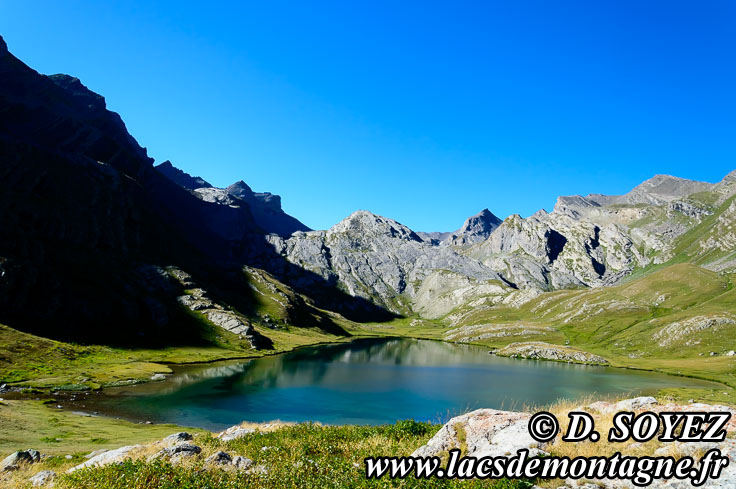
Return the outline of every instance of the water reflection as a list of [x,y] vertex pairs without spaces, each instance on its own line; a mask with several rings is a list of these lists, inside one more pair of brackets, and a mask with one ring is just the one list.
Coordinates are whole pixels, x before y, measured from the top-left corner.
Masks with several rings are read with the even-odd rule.
[[251,360],[183,368],[165,381],[107,391],[108,398],[101,401],[103,410],[127,417],[218,429],[244,420],[259,421],[278,419],[290,421],[319,421],[327,423],[382,423],[409,418],[438,421],[452,414],[479,407],[507,408],[546,404],[561,398],[578,398],[591,394],[614,394],[646,392],[669,386],[704,386],[705,382],[653,373],[567,364],[506,359],[490,356],[485,348],[423,340],[399,339],[367,339],[349,343],[301,349],[290,353]]

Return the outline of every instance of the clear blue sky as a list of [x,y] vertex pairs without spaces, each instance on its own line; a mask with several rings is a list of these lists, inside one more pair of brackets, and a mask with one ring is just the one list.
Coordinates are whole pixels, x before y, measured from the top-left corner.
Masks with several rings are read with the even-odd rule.
[[714,182],[736,167],[736,1],[508,1],[504,2],[418,1],[324,2],[54,1],[0,0],[0,31],[14,54],[42,73],[70,73],[107,98],[108,106],[121,114],[131,132],[158,162],[166,160],[221,187],[242,178],[256,190],[281,194],[285,210],[315,228],[327,228],[358,208],[389,216],[419,231],[454,230],[468,217],[486,206],[502,218],[515,212],[527,216],[540,208],[551,209],[558,194],[622,193],[657,172]]

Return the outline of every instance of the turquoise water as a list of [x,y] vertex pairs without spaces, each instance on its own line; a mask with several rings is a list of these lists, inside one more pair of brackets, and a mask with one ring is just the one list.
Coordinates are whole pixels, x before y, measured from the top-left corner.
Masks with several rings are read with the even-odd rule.
[[455,414],[481,407],[510,409],[551,403],[561,398],[574,399],[592,395],[651,393],[663,387],[693,387],[713,385],[702,381],[649,372],[548,362],[507,359],[489,355],[487,348],[411,339],[370,339],[344,344],[304,348],[293,352],[257,359],[183,368],[165,381],[110,390],[99,405],[103,411],[132,419],[174,423],[217,430],[244,421],[317,421],[329,424],[369,424],[392,423],[399,419],[442,421]]

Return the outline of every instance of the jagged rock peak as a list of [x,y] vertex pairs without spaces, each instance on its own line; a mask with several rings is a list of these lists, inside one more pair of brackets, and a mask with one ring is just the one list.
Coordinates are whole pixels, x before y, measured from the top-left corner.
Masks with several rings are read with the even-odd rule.
[[486,208],[481,211],[477,214],[468,218],[460,229],[456,233],[488,234],[499,225],[502,221]]
[[[281,196],[267,192],[254,192],[250,186],[241,180],[232,184],[225,189],[228,194],[243,200],[255,208],[256,213],[260,207],[271,212],[282,213]],[[296,230],[306,231],[310,229],[305,226],[301,227],[297,226]]]
[[377,215],[365,210],[359,210],[354,212],[349,216],[333,226],[328,232],[333,234],[340,233],[383,235],[390,237],[422,242],[422,240],[414,231],[392,219]]
[[240,180],[226,187],[226,189],[229,194],[237,196],[242,198],[247,195],[250,196],[254,195],[254,193],[250,186],[246,184],[243,180]]
[[173,165],[168,159],[162,163],[156,166],[155,169],[157,170],[175,183],[185,188],[192,190],[199,188],[211,188],[212,185],[197,175],[194,177],[183,171],[173,166]]
[[0,57],[8,53],[8,49],[7,45],[2,36],[0,36]]
[[453,233],[450,237],[446,239],[445,243],[454,246],[459,246],[470,245],[484,240],[503,222],[486,208],[481,211],[477,214],[466,219],[462,227]]

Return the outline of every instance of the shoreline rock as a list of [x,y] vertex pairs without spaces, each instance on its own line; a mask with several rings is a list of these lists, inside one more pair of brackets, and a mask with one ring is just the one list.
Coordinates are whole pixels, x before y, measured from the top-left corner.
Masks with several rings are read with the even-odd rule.
[[426,444],[413,452],[411,456],[435,456],[454,448],[463,449],[463,455],[479,457],[490,456],[502,456],[524,448],[529,449],[531,455],[543,455],[547,453],[544,449],[547,444],[542,444],[533,439],[528,431],[528,421],[532,414],[521,412],[503,411],[492,409],[479,409],[469,413],[452,418]]
[[490,353],[500,356],[515,358],[556,361],[589,365],[607,365],[610,363],[603,357],[567,346],[556,345],[543,342],[520,342],[512,343]]
[[[441,456],[454,448],[461,448],[463,456],[492,457],[514,454],[517,450],[526,448],[535,455],[555,454],[555,441],[540,445],[528,433],[527,424],[532,413],[479,409],[469,413],[452,418],[424,445],[413,452],[411,456]],[[732,417],[725,427],[729,436],[736,432],[736,409],[724,406],[699,403],[677,404],[672,402],[661,404],[654,397],[642,396],[615,402],[598,401],[585,406],[579,406],[574,409],[605,415],[621,411],[683,412],[726,411],[731,413]],[[668,443],[654,451],[654,456],[671,455],[676,454],[694,456],[706,449],[717,448],[732,461],[724,468],[718,479],[709,479],[702,487],[712,489],[726,489],[736,487],[736,439],[728,436],[723,442],[705,443]],[[629,481],[600,479],[578,480],[566,479],[555,484],[556,489],[624,489],[633,486]],[[686,480],[656,480],[646,487],[650,489],[689,489],[694,487]],[[641,448],[642,444],[630,444],[628,448]],[[541,489],[539,485],[533,489]]]

